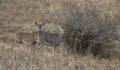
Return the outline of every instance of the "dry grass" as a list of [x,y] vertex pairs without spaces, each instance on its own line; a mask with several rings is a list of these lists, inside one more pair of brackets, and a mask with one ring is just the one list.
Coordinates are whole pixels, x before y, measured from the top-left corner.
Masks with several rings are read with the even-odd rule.
[[[0,48],[1,46],[0,53],[0,70],[119,70],[120,68],[120,54],[117,55],[119,55],[118,58],[114,58],[109,60],[105,59],[99,59],[95,58],[90,55],[85,57],[75,54],[70,53],[65,49],[63,45],[61,45],[57,48],[55,50],[52,48],[48,46],[44,46],[39,48],[39,50],[37,46],[36,47],[35,53],[32,49],[32,52],[29,44],[16,45],[16,47],[11,50],[11,46],[13,45],[14,41],[14,33],[17,32],[29,32],[37,30],[33,24],[36,21],[41,23],[42,22],[46,22],[47,24],[44,29],[45,31],[51,30],[55,31],[56,30],[53,24],[60,23],[66,23],[71,16],[69,13],[71,12],[71,8],[74,12],[74,6],[81,9],[81,12],[85,13],[85,10],[92,10],[97,9],[97,14],[102,20],[106,21],[107,16],[108,17],[112,20],[114,18],[118,19],[119,18],[120,18],[119,12],[120,14],[120,1],[118,0],[0,0]],[[120,42],[118,41],[114,41],[116,49],[114,49],[118,52],[115,54],[120,53],[120,45],[119,47]],[[119,24],[120,22],[120,20],[114,20],[115,22]],[[89,19],[91,17],[86,17],[86,15],[82,15],[85,16],[85,19]],[[119,29],[120,28],[118,25],[118,34],[120,32]],[[19,46],[22,51],[20,51],[17,47]],[[99,22],[101,21],[96,21]]]
[[119,60],[116,59],[112,60],[99,60],[94,58],[90,56],[84,57],[76,55],[69,54],[64,50],[61,48],[56,49],[55,51],[51,48],[47,46],[47,47],[45,46],[44,48],[40,48],[38,52],[38,49],[35,53],[31,53],[30,50],[24,50],[23,52],[17,51],[12,51],[9,49],[2,49],[0,56],[0,63],[1,61],[0,66],[1,66],[0,69],[3,70],[17,70],[15,69],[20,70],[62,70],[60,69],[65,70],[97,70],[95,69],[100,70],[119,70],[120,67],[119,62],[120,64]]

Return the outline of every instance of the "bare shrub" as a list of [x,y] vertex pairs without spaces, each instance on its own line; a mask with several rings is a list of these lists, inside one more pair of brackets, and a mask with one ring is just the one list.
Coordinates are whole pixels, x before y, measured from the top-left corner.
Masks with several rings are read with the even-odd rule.
[[116,27],[118,24],[117,20],[118,20],[117,16],[116,16],[113,18],[110,17],[109,14],[104,14],[103,12],[104,16],[104,19],[100,17],[98,9],[93,5],[93,7],[91,4],[92,9],[91,9],[88,7],[86,7],[84,11],[79,7],[71,3],[71,4],[68,5],[66,11],[70,12],[69,13],[68,20],[66,23],[68,24],[65,24],[66,28],[65,30],[66,32],[64,36],[64,37],[69,49],[70,49],[74,52],[76,52],[80,54],[85,55],[91,54],[96,57],[97,56],[101,58],[107,58],[111,57],[111,49],[115,46],[111,46],[114,45],[110,43],[113,43],[111,42],[117,39],[116,28]]

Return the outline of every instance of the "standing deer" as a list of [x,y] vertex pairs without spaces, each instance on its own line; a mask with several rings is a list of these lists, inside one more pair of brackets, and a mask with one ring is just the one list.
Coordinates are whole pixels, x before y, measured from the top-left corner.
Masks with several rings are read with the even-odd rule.
[[[39,42],[39,31],[37,31],[35,32],[28,33],[24,32],[19,32],[15,34],[15,38],[16,36],[15,41],[20,44],[23,43],[28,42],[32,44],[30,45],[34,45]],[[41,29],[45,24],[46,23],[40,24],[39,25],[36,21],[35,24],[35,25],[39,27],[39,30],[41,30]],[[12,48],[13,48],[13,47],[12,46]]]
[[60,25],[57,25],[59,29],[60,33],[58,34],[47,32],[43,31],[39,31],[39,39],[40,45],[47,45],[55,47],[61,44],[63,35],[64,34],[64,30],[62,29]]
[[36,23],[38,22],[35,22],[35,25],[37,25],[39,29],[39,31],[30,33],[24,33],[22,32],[16,33],[16,42],[20,43],[19,44],[27,42],[29,42],[33,45],[34,45],[39,42],[39,44],[40,46],[45,45],[56,47],[60,45],[62,41],[63,33],[64,35],[64,30],[62,29],[60,24],[57,24],[57,26],[59,29],[59,34],[53,33],[42,31],[41,32],[41,28],[46,24],[44,23],[40,25]]

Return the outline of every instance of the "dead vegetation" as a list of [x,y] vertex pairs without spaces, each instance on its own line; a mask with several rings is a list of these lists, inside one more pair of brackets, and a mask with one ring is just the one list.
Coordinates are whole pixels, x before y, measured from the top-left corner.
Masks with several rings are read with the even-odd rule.
[[114,18],[112,18],[107,14],[103,15],[105,16],[105,19],[102,19],[99,14],[100,13],[96,11],[100,10],[98,8],[94,6],[94,9],[85,8],[84,12],[81,11],[83,10],[79,7],[73,4],[69,3],[67,6],[67,11],[69,12],[70,16],[68,19],[68,20],[64,26],[66,26],[65,37],[64,37],[69,49],[70,51],[70,49],[74,52],[76,52],[82,55],[89,55],[91,54],[96,57],[97,55],[100,58],[109,58],[113,56],[114,57],[112,54],[113,49],[115,48],[115,44],[111,43],[114,41],[119,41],[119,37],[117,32],[117,28],[115,28],[119,25],[118,21],[119,19],[118,17],[120,16],[114,16]]

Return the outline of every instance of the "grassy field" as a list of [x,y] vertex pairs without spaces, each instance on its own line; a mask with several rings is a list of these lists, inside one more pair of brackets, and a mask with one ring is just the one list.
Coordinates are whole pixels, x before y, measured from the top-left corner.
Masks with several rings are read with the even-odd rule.
[[[33,24],[35,21],[40,23],[40,24],[44,22],[47,23],[43,28],[42,30],[47,31],[58,33],[57,28],[55,25],[57,23],[62,23],[67,24],[67,22],[71,19],[75,19],[73,18],[69,18],[73,16],[70,14],[72,10],[74,14],[75,11],[82,12],[81,16],[85,18],[83,20],[91,20],[87,23],[95,23],[94,20],[96,20],[96,22],[101,22],[101,21],[91,18],[97,18],[94,14],[98,13],[97,14],[98,17],[104,22],[111,20],[116,23],[120,24],[120,1],[118,0],[0,0],[0,70],[119,70],[120,68],[120,44],[119,40],[116,40],[112,42],[116,44],[114,50],[116,51],[117,57],[113,57],[112,59],[101,59],[95,58],[91,55],[85,56],[85,57],[80,55],[74,54],[67,51],[63,44],[62,44],[58,47],[55,49],[49,46],[44,45],[44,46],[39,48],[36,45],[37,49],[34,50],[36,51],[31,50],[30,44],[28,43],[22,44],[20,45],[16,44],[15,41],[15,33],[20,32],[33,32],[37,30],[36,26]],[[118,37],[120,34],[120,25],[116,26]],[[85,13],[88,13],[91,12],[90,16],[88,18]],[[11,47],[12,47],[14,43],[15,43],[15,46],[12,50]],[[17,48],[20,47],[21,51]],[[84,22],[80,22],[83,23],[84,25]],[[109,20],[106,19],[109,18]]]

